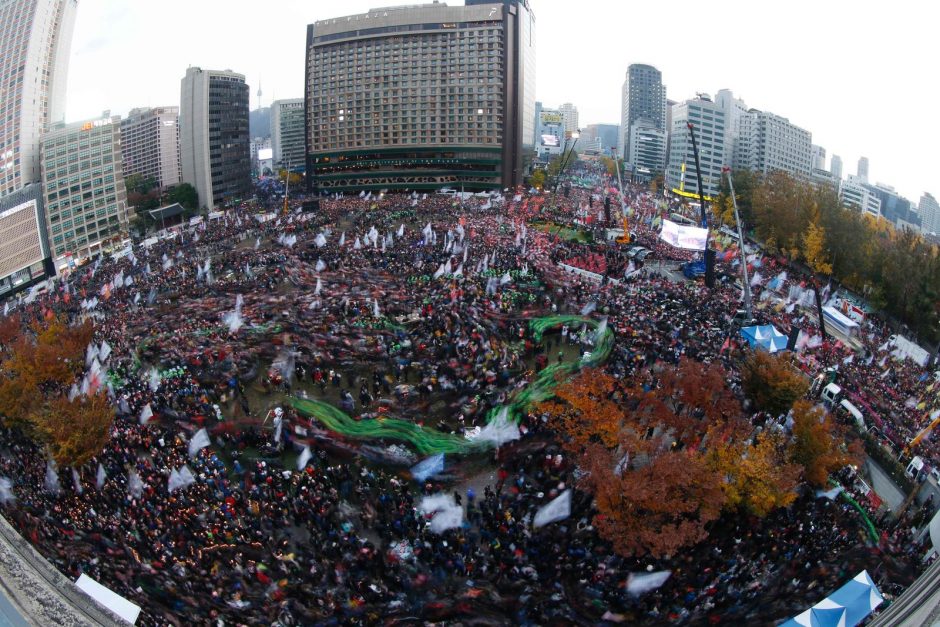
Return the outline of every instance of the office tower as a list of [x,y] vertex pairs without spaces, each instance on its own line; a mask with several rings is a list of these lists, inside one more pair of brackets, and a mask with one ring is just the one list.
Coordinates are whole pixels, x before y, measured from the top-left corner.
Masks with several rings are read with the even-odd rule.
[[64,120],[68,64],[77,0],[0,0],[0,197],[24,186],[41,180],[39,153],[40,136],[53,124]]
[[789,120],[773,113],[751,109],[741,120],[740,134],[737,140],[734,156],[743,159],[736,166],[767,174],[773,171],[783,171],[798,177],[809,178],[812,173],[811,133],[789,122]]
[[922,231],[926,233],[940,233],[940,204],[932,194],[925,192],[921,198],[918,205],[918,212],[921,216],[922,220]]
[[812,168],[815,170],[825,170],[826,154],[826,148],[813,144],[811,147],[811,152]]
[[869,162],[868,158],[863,156],[859,158],[857,168],[857,175],[861,181],[867,183],[869,179]]
[[307,179],[310,190],[423,189],[446,187],[473,189],[500,189],[521,184],[535,147],[535,21],[526,0],[481,1],[466,0],[466,6],[447,6],[439,3],[377,9],[368,13],[324,20],[308,25],[305,94]]
[[579,131],[579,119],[577,107],[571,103],[564,103],[559,108],[563,118],[564,128],[566,133],[573,133]]
[[300,98],[278,100],[272,103],[271,128],[271,146],[273,153],[273,161],[276,166],[285,168],[289,166],[291,170],[302,170],[305,165],[305,155],[304,132],[305,128],[304,111],[304,100]]
[[128,224],[125,187],[122,172],[121,128],[119,115],[58,126],[43,136],[41,142],[42,178],[47,226],[56,266],[59,271],[78,259],[90,257],[118,246],[126,236]]
[[124,178],[134,174],[153,179],[157,187],[164,188],[178,184],[181,180],[179,137],[179,108],[175,106],[152,108],[136,108],[131,110],[127,117],[121,121],[121,131],[123,166]]
[[220,71],[189,67],[181,83],[180,130],[181,166],[183,182],[192,184],[197,190],[200,205],[209,209],[251,197],[251,166],[248,110],[249,90],[243,75],[228,70]]
[[830,166],[830,170],[832,177],[838,181],[842,179],[843,169],[843,165],[841,157],[839,155],[833,154],[831,158]]
[[651,65],[633,64],[628,67],[622,89],[622,105],[620,131],[620,137],[618,143],[618,152],[629,164],[631,126],[642,117],[646,120],[645,125],[666,133],[666,89],[662,82],[661,72]]
[[748,142],[742,140],[750,130],[750,121],[747,117],[749,109],[742,99],[735,98],[732,91],[728,89],[721,89],[716,93],[715,102],[724,110],[726,122],[725,131],[725,155],[733,169],[745,169],[749,168]]
[[714,196],[718,193],[722,174],[722,167],[726,165],[725,144],[725,111],[705,94],[698,97],[675,105],[672,112],[673,124],[670,134],[670,143],[668,165],[666,171],[666,184],[669,189],[687,197],[697,197],[699,193],[693,147],[687,125],[693,123],[700,157],[702,183],[706,196]]

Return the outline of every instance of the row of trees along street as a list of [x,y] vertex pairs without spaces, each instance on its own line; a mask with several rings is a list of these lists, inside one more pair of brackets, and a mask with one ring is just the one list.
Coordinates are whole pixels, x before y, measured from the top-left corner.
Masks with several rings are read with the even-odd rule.
[[[770,252],[784,256],[791,262],[801,262],[819,275],[829,276],[865,297],[874,309],[882,311],[914,330],[922,342],[934,344],[940,339],[940,255],[936,246],[909,229],[895,229],[888,221],[842,206],[835,187],[802,182],[780,171],[764,176],[750,171],[734,172],[734,183],[741,219]],[[733,207],[726,181],[722,181],[725,186],[712,206],[716,221],[729,226],[735,226]]]

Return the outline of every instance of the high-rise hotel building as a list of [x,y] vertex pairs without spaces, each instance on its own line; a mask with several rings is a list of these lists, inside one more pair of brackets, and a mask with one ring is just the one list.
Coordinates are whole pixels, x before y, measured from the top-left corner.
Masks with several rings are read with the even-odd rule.
[[0,294],[23,288],[54,272],[44,227],[45,220],[42,210],[40,151],[40,137],[54,123],[64,120],[68,62],[78,0],[0,0]]
[[310,190],[427,189],[446,187],[471,190],[500,189],[521,184],[534,151],[535,91],[535,20],[526,0],[466,0],[464,7],[438,3],[378,9],[368,13],[320,21],[308,26],[307,39],[305,97],[307,179]]
[[59,126],[43,136],[41,143],[42,173],[47,224],[57,268],[61,270],[72,261],[93,256],[119,245],[126,236],[128,227],[126,192],[122,171],[121,130],[119,115]]

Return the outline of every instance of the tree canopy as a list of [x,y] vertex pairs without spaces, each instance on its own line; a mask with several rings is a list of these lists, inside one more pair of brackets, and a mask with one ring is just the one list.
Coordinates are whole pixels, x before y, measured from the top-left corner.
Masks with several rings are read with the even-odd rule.
[[0,326],[0,419],[6,427],[20,428],[36,437],[47,445],[56,462],[62,465],[80,466],[99,453],[108,441],[114,410],[106,393],[99,387],[69,401],[68,391],[85,369],[85,350],[95,331],[89,322],[71,327],[59,319],[26,325],[16,316],[6,318]]
[[[866,296],[872,304],[914,329],[923,341],[933,343],[940,339],[938,308],[940,301],[940,252],[937,247],[909,229],[897,229],[886,220],[862,213],[856,209],[843,207],[834,186],[800,181],[782,172],[774,172],[766,176],[744,171],[734,173],[735,189],[742,220],[771,251],[805,263],[813,272],[828,275]],[[717,203],[723,216],[726,202],[720,198]],[[726,181],[722,196],[730,199]]]

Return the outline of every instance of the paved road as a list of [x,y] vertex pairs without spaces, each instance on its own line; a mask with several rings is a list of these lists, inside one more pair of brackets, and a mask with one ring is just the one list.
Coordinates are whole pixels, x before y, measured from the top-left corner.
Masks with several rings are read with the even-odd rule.
[[871,486],[878,495],[888,506],[891,510],[896,512],[903,502],[906,496],[894,483],[888,474],[874,461],[869,458],[866,461],[866,467],[871,479]]

